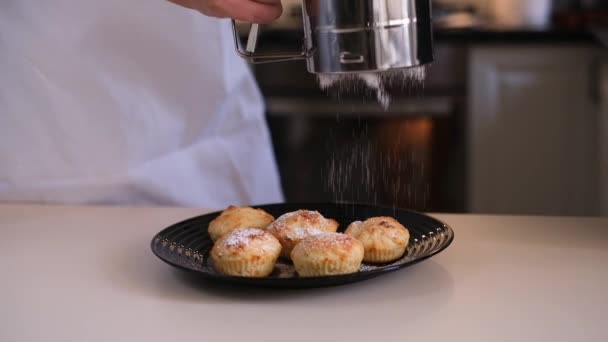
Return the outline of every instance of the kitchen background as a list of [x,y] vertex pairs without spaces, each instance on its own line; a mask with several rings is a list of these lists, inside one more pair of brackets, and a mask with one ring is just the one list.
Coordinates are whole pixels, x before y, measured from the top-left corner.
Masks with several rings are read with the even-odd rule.
[[[604,1],[578,0],[447,0],[434,2],[436,61],[427,71],[427,80],[422,84],[392,84],[389,90],[393,100],[386,110],[376,103],[372,93],[363,88],[344,92],[319,90],[315,76],[307,74],[304,62],[252,65],[267,103],[267,115],[287,201],[296,202],[343,200],[374,203],[435,212],[458,212],[553,215],[608,215],[608,55],[605,47],[608,29],[608,4]],[[285,13],[275,24],[264,27],[259,47],[273,52],[301,48],[302,36],[299,1],[284,1]],[[248,26],[240,25],[244,36]]]

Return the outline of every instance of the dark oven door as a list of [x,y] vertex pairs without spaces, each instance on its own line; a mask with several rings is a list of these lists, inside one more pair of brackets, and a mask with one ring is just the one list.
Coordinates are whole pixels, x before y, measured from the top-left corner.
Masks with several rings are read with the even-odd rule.
[[332,201],[353,201],[429,211],[463,212],[465,200],[464,171],[465,164],[463,123],[464,99],[457,97],[425,97],[396,100],[387,111],[372,102],[347,99],[336,101],[332,99],[290,96],[268,96],[267,101],[268,119],[286,198],[289,202]]

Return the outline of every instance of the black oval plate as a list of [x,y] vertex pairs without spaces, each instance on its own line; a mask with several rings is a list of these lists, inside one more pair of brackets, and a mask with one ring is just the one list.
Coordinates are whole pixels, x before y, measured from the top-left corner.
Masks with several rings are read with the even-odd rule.
[[365,280],[407,267],[431,257],[448,247],[454,239],[453,230],[447,225],[431,217],[412,211],[360,204],[289,204],[255,206],[277,217],[283,214],[301,209],[316,210],[326,217],[336,219],[340,224],[339,231],[343,231],[352,222],[378,216],[392,216],[410,230],[410,240],[407,251],[403,257],[397,261],[382,265],[362,264],[360,272],[347,275],[308,278],[298,277],[291,262],[279,260],[272,275],[265,278],[254,278],[227,276],[219,273],[214,270],[209,254],[213,244],[207,232],[208,224],[221,213],[217,212],[192,218],[175,224],[163,230],[152,239],[151,246],[153,253],[162,260],[173,266],[198,273],[203,277],[211,280],[267,287],[300,288],[334,286]]

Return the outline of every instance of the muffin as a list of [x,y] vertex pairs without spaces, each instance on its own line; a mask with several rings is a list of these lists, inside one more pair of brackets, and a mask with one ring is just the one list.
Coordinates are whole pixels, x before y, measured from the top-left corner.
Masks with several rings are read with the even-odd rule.
[[226,275],[248,277],[265,277],[271,274],[281,251],[281,245],[277,239],[271,234],[263,230],[255,228],[239,228],[221,237],[215,244],[211,251],[211,256],[215,270]]
[[294,247],[291,253],[291,258],[295,266],[297,273],[302,277],[308,277],[325,276],[347,274],[355,273],[359,271],[364,255],[364,248],[362,243],[349,235],[337,233],[323,233],[314,236],[310,236],[304,239]]
[[345,233],[353,237],[362,242],[365,250],[363,261],[367,263],[387,263],[401,258],[405,253],[409,240],[409,231],[396,220],[390,217],[374,217],[363,222],[357,221],[350,224]]
[[281,254],[282,257],[289,259],[292,249],[301,241],[307,237],[320,234],[326,232],[336,232],[338,228],[338,223],[332,219],[327,219],[318,212],[305,210],[299,210],[294,212],[288,213],[281,216],[274,222],[267,226],[266,230],[276,237],[283,247]]
[[217,241],[222,236],[239,228],[257,228],[262,229],[264,228],[274,221],[274,217],[261,209],[256,209],[249,207],[240,207],[230,206],[219,215],[219,216],[209,223],[208,229],[208,233],[213,241]]

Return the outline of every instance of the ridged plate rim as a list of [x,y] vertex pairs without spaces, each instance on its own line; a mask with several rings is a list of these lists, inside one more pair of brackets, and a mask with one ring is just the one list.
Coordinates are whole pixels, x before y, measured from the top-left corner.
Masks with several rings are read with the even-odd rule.
[[[422,234],[423,242],[417,238],[419,229],[412,229],[411,224],[409,228],[412,239],[408,248],[424,248],[429,250],[409,261],[404,260],[408,254],[395,262],[379,266],[375,269],[365,270],[353,274],[321,277],[289,277],[285,278],[277,277],[254,278],[231,276],[199,269],[195,265],[203,264],[208,256],[210,245],[202,251],[195,251],[164,237],[169,233],[188,225],[192,225],[202,221],[209,221],[218,216],[222,211],[217,211],[192,217],[173,224],[156,234],[151,241],[151,248],[154,255],[171,266],[198,274],[209,280],[266,287],[319,287],[339,285],[361,281],[406,268],[435,256],[450,246],[454,239],[454,231],[449,225],[433,217],[412,210],[395,208],[361,203],[278,203],[252,206],[269,211],[279,210],[286,207],[316,210],[319,207],[334,207],[334,210],[350,210],[354,213],[357,208],[368,210],[386,211],[386,215],[394,216],[401,215],[412,215],[425,220],[434,221],[446,236],[438,245],[435,233],[439,229]],[[203,234],[202,238],[210,240],[203,227],[198,227]],[[351,222],[340,222],[341,231]],[[400,222],[407,227],[408,222]]]

